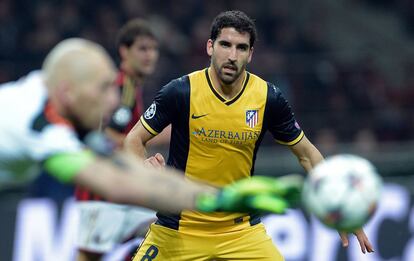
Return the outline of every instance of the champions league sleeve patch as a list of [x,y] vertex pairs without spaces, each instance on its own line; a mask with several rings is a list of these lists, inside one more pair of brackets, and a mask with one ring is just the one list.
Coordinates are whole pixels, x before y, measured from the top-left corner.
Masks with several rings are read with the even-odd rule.
[[151,119],[155,116],[156,112],[156,105],[154,101],[145,112],[144,115],[144,119],[148,119],[147,120]]

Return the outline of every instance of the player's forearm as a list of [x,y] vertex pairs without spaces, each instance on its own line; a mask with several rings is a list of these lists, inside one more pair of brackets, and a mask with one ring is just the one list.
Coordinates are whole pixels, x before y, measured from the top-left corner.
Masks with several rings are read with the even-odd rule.
[[142,140],[139,135],[135,133],[135,129],[133,129],[126,137],[124,141],[124,150],[128,152],[133,154],[142,159],[146,158],[146,151],[144,142]]
[[[94,192],[113,202],[138,205],[162,211],[177,213],[184,209],[195,209],[196,205],[196,197],[201,193],[218,193],[216,189],[208,186],[186,180],[183,175],[169,169],[165,170],[158,170],[145,167],[133,157],[129,155],[121,155],[123,167],[117,167],[107,160],[98,160],[83,170],[81,174],[76,176],[76,181],[82,185],[86,186]],[[116,184],[118,189],[114,189],[114,184]]]
[[[172,173],[169,171],[160,172],[155,170],[151,172],[145,172],[143,176],[142,174],[139,182],[140,188],[135,190],[129,190],[127,194],[123,195],[120,199],[122,202],[125,198],[125,203],[137,203],[140,205],[157,210],[175,213],[182,211],[183,209],[192,210],[196,210],[196,198],[202,193],[208,193],[215,194],[219,193],[216,189],[203,185],[198,184],[184,179],[184,177],[180,176],[176,173]],[[129,202],[130,198],[139,198],[139,200]],[[127,185],[131,184],[126,179]]]
[[[131,196],[127,195],[127,198],[132,197],[132,198],[139,197],[141,201],[137,202],[143,206],[158,210],[177,213],[184,209],[195,209],[197,196],[201,193],[218,193],[217,189],[198,183],[190,181],[185,179],[183,174],[168,168],[164,169],[160,169],[146,168],[141,164],[135,160],[128,157],[128,155],[125,155],[125,160],[127,161],[130,168],[135,173],[139,172],[139,178],[133,181],[140,185],[140,189],[130,190]],[[124,182],[129,182],[128,179]],[[129,183],[125,186],[131,185]]]
[[313,147],[306,155],[299,158],[299,161],[303,168],[308,172],[310,172],[317,164],[323,160],[323,157],[321,153],[312,145]]
[[306,136],[304,136],[301,141],[297,144],[291,147],[292,152],[295,154],[298,159],[299,162],[304,169],[308,172],[315,166],[324,159],[322,155],[316,147],[308,140]]

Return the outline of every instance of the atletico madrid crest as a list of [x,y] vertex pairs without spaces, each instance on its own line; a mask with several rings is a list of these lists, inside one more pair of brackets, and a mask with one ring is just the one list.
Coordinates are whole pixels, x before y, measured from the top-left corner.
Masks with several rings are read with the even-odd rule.
[[258,110],[246,110],[246,123],[249,127],[254,128],[258,122]]

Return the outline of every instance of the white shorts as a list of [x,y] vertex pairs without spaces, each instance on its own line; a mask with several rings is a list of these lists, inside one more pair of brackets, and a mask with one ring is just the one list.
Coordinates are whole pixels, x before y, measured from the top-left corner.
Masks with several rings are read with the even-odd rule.
[[155,218],[155,211],[144,208],[99,201],[79,201],[77,203],[79,211],[79,225],[77,243],[77,248],[87,251],[97,253],[105,253],[111,250],[133,234],[139,226]]

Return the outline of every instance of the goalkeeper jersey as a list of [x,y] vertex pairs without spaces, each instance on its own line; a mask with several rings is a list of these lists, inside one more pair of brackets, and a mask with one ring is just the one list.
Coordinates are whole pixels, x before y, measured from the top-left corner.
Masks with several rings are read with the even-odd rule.
[[66,120],[59,116],[52,106],[48,103],[47,92],[42,79],[42,75],[40,71],[35,71],[20,80],[0,85],[0,166],[0,189],[20,183],[24,183],[34,178],[39,172],[40,164],[53,155],[61,153],[77,153],[83,151],[83,146],[71,124]]
[[[213,85],[209,75],[209,69],[204,69],[174,80],[162,88],[152,103],[140,119],[144,127],[151,134],[156,135],[171,123],[172,127],[168,164],[183,171],[188,178],[203,181],[215,186],[221,187],[240,179],[253,175],[255,158],[260,144],[266,131],[269,130],[277,142],[286,145],[293,145],[300,141],[304,134],[294,117],[290,106],[277,87],[248,72],[245,73],[242,89],[235,97],[229,100],[221,96]],[[158,223],[174,229],[181,229],[199,227],[207,230],[216,227],[233,225],[241,223],[256,223],[260,221],[254,216],[241,213],[217,213],[209,214],[190,211],[185,211],[178,215],[167,215],[160,213]]]

